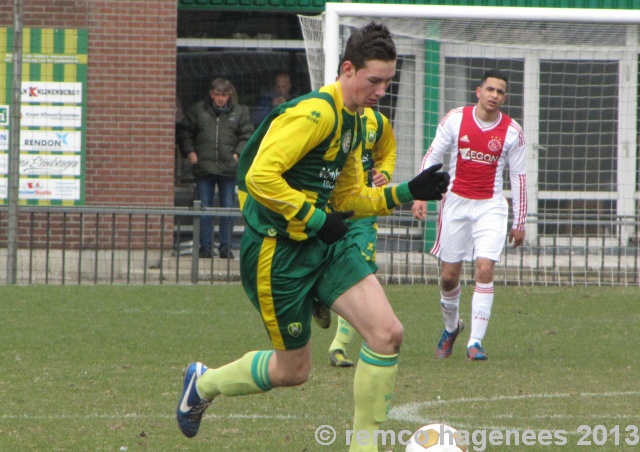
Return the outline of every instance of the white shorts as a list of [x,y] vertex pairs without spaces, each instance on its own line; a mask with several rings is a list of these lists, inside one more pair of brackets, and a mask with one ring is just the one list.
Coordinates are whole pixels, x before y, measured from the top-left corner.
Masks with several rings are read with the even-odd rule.
[[497,198],[482,200],[469,199],[459,196],[449,191],[441,202],[436,241],[430,252],[445,262],[454,263],[465,261],[472,261],[479,257],[487,258],[499,262],[504,246],[507,232],[508,210],[508,204],[504,196]]

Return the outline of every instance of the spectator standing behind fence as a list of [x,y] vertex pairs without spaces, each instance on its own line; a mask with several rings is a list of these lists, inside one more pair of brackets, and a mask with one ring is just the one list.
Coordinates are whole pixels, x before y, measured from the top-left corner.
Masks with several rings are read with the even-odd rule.
[[[441,162],[445,153],[450,153],[449,170],[451,177],[449,191],[442,200],[436,241],[431,252],[442,261],[440,303],[445,326],[436,351],[436,358],[448,358],[451,354],[455,340],[465,326],[458,313],[461,293],[460,280],[463,261],[475,261],[475,287],[472,299],[472,315],[470,339],[467,345],[467,357],[471,360],[488,360],[482,344],[488,324],[494,298],[493,274],[495,265],[500,259],[507,233],[508,204],[503,193],[503,175],[505,168],[509,168],[512,195],[513,223],[508,239],[514,248],[522,245],[525,237],[525,225],[527,213],[527,188],[525,168],[525,145],[523,132],[519,124],[499,110],[507,98],[508,76],[498,69],[485,72],[476,90],[477,104],[458,108],[449,112],[439,124],[435,137],[423,160],[422,169]],[[412,208],[415,218],[425,219],[425,202],[416,201]]]
[[276,75],[273,85],[270,89],[269,93],[260,97],[256,108],[252,115],[252,121],[255,127],[257,128],[264,118],[276,107],[296,97],[290,77],[287,73],[281,72]]
[[[188,111],[180,125],[179,132],[181,152],[194,167],[193,172],[196,179],[197,193],[203,207],[212,207],[215,189],[217,185],[219,207],[234,207],[236,178],[238,158],[254,130],[251,120],[248,107],[238,104],[236,89],[228,79],[216,78],[211,83],[210,89],[207,97],[193,105]],[[219,240],[219,258],[231,259],[235,258],[231,249],[231,241],[234,217],[220,217]],[[200,222],[200,243],[199,256],[203,258],[211,258],[213,241],[212,216],[202,216]]]

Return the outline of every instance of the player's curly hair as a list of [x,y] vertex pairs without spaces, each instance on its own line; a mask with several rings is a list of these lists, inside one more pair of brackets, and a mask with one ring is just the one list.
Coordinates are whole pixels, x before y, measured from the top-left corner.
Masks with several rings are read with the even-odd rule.
[[389,29],[383,24],[373,21],[368,24],[360,28],[351,34],[347,42],[344,54],[342,61],[351,61],[356,70],[363,68],[366,62],[370,60],[393,61],[397,58],[396,48]]

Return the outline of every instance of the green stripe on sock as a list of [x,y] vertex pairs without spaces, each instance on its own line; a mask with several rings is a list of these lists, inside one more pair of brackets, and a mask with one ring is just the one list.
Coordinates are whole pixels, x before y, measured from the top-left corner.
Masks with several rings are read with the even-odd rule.
[[360,353],[360,359],[369,364],[382,367],[390,367],[396,364],[398,360],[399,354],[387,355],[382,355],[374,352],[365,344],[363,344]]
[[268,368],[269,360],[274,351],[258,351],[254,357],[252,362],[252,366],[251,370],[253,379],[257,386],[264,392],[271,390],[273,387],[269,379]]

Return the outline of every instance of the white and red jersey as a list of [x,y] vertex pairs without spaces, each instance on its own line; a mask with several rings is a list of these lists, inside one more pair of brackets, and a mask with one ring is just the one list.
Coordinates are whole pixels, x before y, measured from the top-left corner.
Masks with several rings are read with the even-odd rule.
[[518,123],[500,111],[497,120],[488,125],[481,124],[475,116],[475,105],[453,109],[440,121],[435,137],[422,162],[421,171],[443,161],[444,153],[450,151],[449,172],[451,179],[449,190],[457,195],[470,199],[489,199],[503,196],[503,177],[505,166],[509,167],[512,196],[512,205],[514,217],[513,229],[524,230],[527,212],[527,193],[525,165],[525,145],[523,131]]

